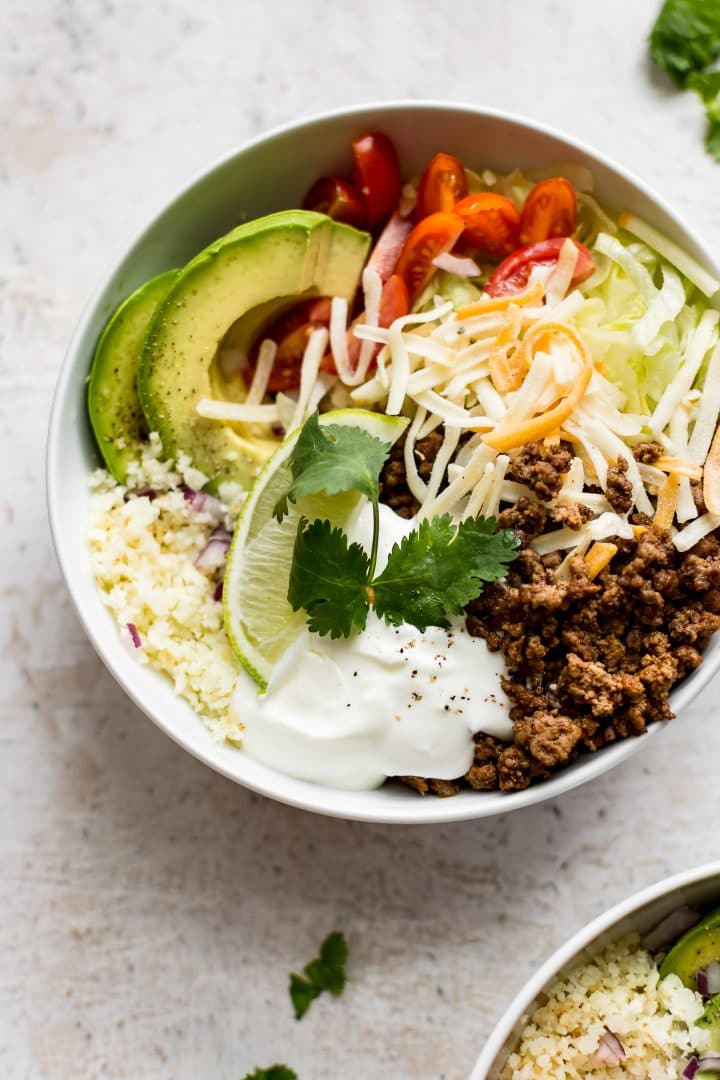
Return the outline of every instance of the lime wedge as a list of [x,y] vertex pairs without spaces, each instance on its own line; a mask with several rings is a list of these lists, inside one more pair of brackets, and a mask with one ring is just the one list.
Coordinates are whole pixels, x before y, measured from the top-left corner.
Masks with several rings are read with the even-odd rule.
[[[288,436],[262,470],[248,496],[236,526],[228,557],[224,581],[223,600],[225,627],[232,646],[241,662],[262,690],[266,689],[273,668],[283,653],[301,632],[305,624],[305,613],[293,611],[287,599],[292,552],[300,516],[326,519],[344,528],[360,497],[354,493],[308,497],[290,505],[289,512],[280,524],[272,517],[276,501],[292,482],[289,459],[299,434],[299,429]],[[408,423],[407,418],[373,413],[359,409],[345,409],[322,414],[319,423],[360,427],[389,446],[399,438]]]

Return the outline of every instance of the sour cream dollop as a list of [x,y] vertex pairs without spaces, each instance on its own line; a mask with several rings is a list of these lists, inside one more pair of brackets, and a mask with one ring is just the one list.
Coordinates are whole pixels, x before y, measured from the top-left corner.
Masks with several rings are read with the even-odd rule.
[[[484,640],[468,635],[462,618],[454,619],[450,630],[430,626],[423,634],[410,624],[392,628],[370,611],[366,630],[348,639],[334,640],[304,631],[276,665],[267,692],[259,696],[251,678],[240,675],[231,706],[245,726],[242,746],[250,756],[290,776],[339,788],[365,790],[381,785],[389,776],[412,775],[452,779],[464,774],[473,762],[473,733],[481,731],[502,739],[511,739],[510,705],[499,681],[504,669],[502,655],[489,652]],[[381,506],[378,568],[383,566],[391,549],[415,524],[399,517],[388,506]],[[372,521],[370,506],[364,506],[349,533],[369,550]]]

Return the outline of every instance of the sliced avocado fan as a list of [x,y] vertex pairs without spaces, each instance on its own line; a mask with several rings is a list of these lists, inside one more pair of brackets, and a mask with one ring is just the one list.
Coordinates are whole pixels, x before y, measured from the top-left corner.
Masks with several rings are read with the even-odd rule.
[[[138,390],[149,428],[159,432],[166,457],[174,457],[182,450],[211,481],[211,489],[228,480],[248,487],[277,442],[246,434],[241,427],[201,418],[196,411],[200,399],[217,397],[219,380],[215,358],[227,331],[246,316],[255,325],[254,313],[260,308],[266,315],[287,305],[288,299],[316,295],[337,296],[350,300],[356,291],[371,239],[368,234],[308,211],[283,211],[242,225],[209,246],[184,268],[150,321],[138,368]],[[242,400],[242,388],[227,387],[227,399]]]
[[720,908],[716,908],[699,923],[686,932],[676,943],[664,958],[660,967],[661,979],[671,974],[677,975],[687,988],[697,989],[697,973],[707,968],[710,963],[720,962]]
[[137,365],[147,328],[158,305],[167,294],[180,271],[170,270],[156,276],[139,287],[116,308],[102,332],[93,357],[88,388],[88,409],[91,423],[100,452],[109,471],[118,483],[125,483],[129,464],[139,458],[139,445],[147,429],[136,386]]

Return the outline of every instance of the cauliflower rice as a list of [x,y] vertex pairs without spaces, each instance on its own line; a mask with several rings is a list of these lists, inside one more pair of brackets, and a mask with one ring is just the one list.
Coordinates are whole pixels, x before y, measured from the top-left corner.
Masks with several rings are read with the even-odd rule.
[[[94,572],[102,597],[118,624],[124,642],[138,660],[166,673],[173,680],[175,692],[193,706],[218,740],[240,741],[243,724],[228,709],[240,668],[224,631],[222,604],[216,597],[218,575],[199,569],[194,563],[218,523],[232,529],[243,498],[239,487],[224,485],[221,500],[206,510],[194,509],[180,485],[199,491],[208,480],[181,454],[176,463],[162,461],[160,440],[154,433],[143,449],[142,460],[129,471],[127,487],[118,484],[105,469],[94,471],[91,480],[89,542]],[[140,648],[133,645],[132,625],[140,639]]]
[[[547,1077],[556,1080],[617,1080],[628,1077],[640,1080],[669,1080],[679,1075],[679,1067],[695,1054],[709,1048],[710,1033],[694,1025],[704,1010],[701,995],[685,987],[677,976],[671,975],[661,981],[655,959],[641,947],[638,935],[631,935],[606,948],[590,962],[577,967],[550,986],[545,1002],[536,1009],[521,1035],[520,1042],[505,1064],[500,1080],[534,1080]],[[598,1046],[606,1028],[618,1036],[628,1055],[620,1064],[609,1063],[597,1059]]]

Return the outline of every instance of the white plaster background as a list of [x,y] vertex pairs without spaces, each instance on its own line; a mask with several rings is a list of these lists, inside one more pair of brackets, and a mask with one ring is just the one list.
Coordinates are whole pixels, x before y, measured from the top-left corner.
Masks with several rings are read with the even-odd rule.
[[[535,965],[583,922],[633,890],[720,853],[720,727],[715,686],[685,716],[618,772],[544,806],[493,821],[422,829],[373,827],[316,818],[250,795],[184,755],[123,697],[86,642],[59,577],[47,532],[42,473],[47,414],[64,347],[95,281],[176,185],[234,145],[276,123],[330,107],[372,99],[431,96],[508,107],[577,134],[643,175],[716,245],[720,240],[720,170],[703,153],[701,112],[691,96],[674,95],[646,66],[645,39],[657,1],[457,0],[452,5],[409,0],[180,2],[4,0],[2,18],[0,196],[1,232],[0,525],[0,1075],[9,1078],[119,1077],[239,1080],[255,1065],[287,1061],[303,1080],[390,1078],[463,1080],[495,1019]],[[291,1018],[286,989],[288,971],[309,959],[317,942],[334,926],[344,928],[351,946],[348,989],[340,1000],[319,1000],[300,1025]]]

